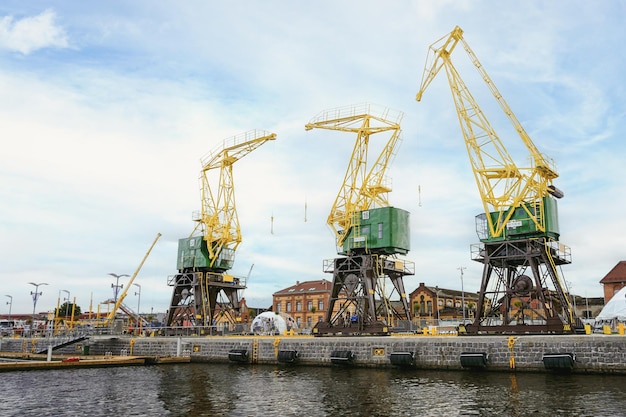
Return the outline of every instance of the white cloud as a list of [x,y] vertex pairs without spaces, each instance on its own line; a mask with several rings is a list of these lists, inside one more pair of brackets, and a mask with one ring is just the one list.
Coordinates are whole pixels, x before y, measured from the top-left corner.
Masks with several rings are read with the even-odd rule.
[[57,25],[55,21],[56,15],[53,10],[49,9],[38,15],[15,20],[13,16],[5,16],[0,19],[0,47],[6,49],[20,52],[25,55],[37,50],[50,47],[61,48],[67,48],[69,45],[66,33],[63,28]]
[[[598,281],[620,259],[626,220],[622,215],[624,134],[624,60],[615,47],[626,41],[621,27],[624,11],[597,12],[593,20],[603,22],[582,31],[591,12],[565,1],[533,2],[523,7],[487,2],[398,1],[390,5],[375,1],[287,3],[136,2],[131,6],[107,2],[78,7],[70,2],[54,2],[54,11],[29,10],[22,1],[7,2],[14,5],[0,22],[1,46],[25,55],[50,46],[36,61],[13,54],[0,54],[0,123],[3,127],[0,178],[0,250],[4,255],[0,275],[5,293],[15,295],[14,311],[29,311],[28,281],[49,282],[38,305],[44,310],[56,305],[57,290],[69,289],[83,307],[111,296],[109,272],[132,274],[156,233],[163,234],[136,280],[142,285],[142,302],[164,312],[172,294],[166,278],[175,272],[177,241],[192,231],[191,213],[201,208],[198,178],[201,157],[227,138],[255,128],[275,132],[278,137],[234,165],[236,197],[243,238],[232,273],[243,276],[255,264],[245,296],[256,306],[269,305],[272,293],[299,280],[333,278],[322,272],[322,260],[336,256],[333,236],[325,222],[345,172],[355,138],[346,133],[304,130],[304,125],[322,110],[366,101],[404,112],[402,145],[387,174],[394,180],[390,203],[411,212],[412,248],[406,258],[416,263],[416,277],[406,279],[409,292],[421,282],[459,289],[459,266],[465,266],[465,291],[477,291],[482,265],[470,260],[469,245],[477,241],[473,218],[482,208],[444,74],[439,75],[420,104],[414,101],[428,46],[459,23],[470,44],[539,148],[555,158],[561,173],[557,184],[567,195],[560,203],[562,242],[571,246],[575,262],[563,271],[579,294],[600,295]],[[463,66],[469,86],[507,146],[523,150],[506,131],[508,122],[481,84],[470,84],[475,69]],[[69,55],[58,48],[69,48],[70,39],[81,47]]]

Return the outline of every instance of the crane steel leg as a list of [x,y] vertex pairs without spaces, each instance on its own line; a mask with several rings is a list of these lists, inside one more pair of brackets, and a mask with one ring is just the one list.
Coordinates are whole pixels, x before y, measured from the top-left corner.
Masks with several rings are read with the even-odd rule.
[[574,319],[568,299],[559,279],[556,266],[569,263],[568,259],[550,248],[543,238],[485,243],[480,255],[476,260],[484,264],[478,303],[474,322],[466,327],[467,334],[502,333],[526,334],[543,333],[571,333],[575,331]]
[[[410,320],[410,310],[404,291],[403,276],[410,274],[405,271],[396,270],[393,262],[387,263],[385,257],[368,254],[363,254],[334,259],[333,272],[333,282],[328,309],[324,322],[319,322],[313,330],[313,335],[344,334],[366,334],[389,335],[391,323],[385,322],[383,317],[391,317]],[[379,285],[379,281],[381,277],[390,278],[396,290],[401,297],[404,308],[404,314],[389,308],[390,301]]]
[[[192,327],[211,333],[217,319],[216,314],[222,314],[222,322],[226,322],[232,325],[236,325],[236,318],[240,313],[241,304],[238,292],[246,287],[240,284],[236,278],[233,282],[224,282],[223,274],[211,271],[205,272],[194,271],[176,274],[168,280],[169,285],[174,287],[171,301],[166,320],[166,325],[174,331],[178,328]],[[224,294],[224,301],[217,300],[220,294]]]

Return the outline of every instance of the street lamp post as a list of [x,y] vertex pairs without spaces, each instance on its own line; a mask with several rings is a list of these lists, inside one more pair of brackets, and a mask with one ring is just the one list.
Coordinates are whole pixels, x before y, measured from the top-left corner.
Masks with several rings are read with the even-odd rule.
[[464,297],[463,278],[463,271],[467,268],[462,266],[456,269],[460,270],[460,275],[462,287],[462,302],[463,320],[463,324],[465,324],[466,315],[465,312],[465,302]]
[[140,313],[140,307],[141,289],[141,285],[137,283],[132,284],[136,286],[139,288],[138,292],[135,292],[135,295],[138,295],[137,317],[139,330],[140,334],[142,330],[142,325]]
[[12,302],[12,298],[14,298],[10,295],[4,295],[9,298],[10,298],[10,301],[7,302],[7,305],[9,305],[9,309],[8,320],[11,320]]
[[123,287],[123,283],[121,286],[119,283],[119,279],[122,277],[129,277],[129,275],[125,274],[120,274],[110,273],[108,274],[116,278],[116,284],[111,284],[111,288],[114,288],[114,302],[117,303],[118,296],[119,290]]
[[123,277],[129,277],[129,275],[125,274],[120,274],[110,273],[108,274],[116,278],[116,284],[111,284],[111,287],[114,288],[114,306],[113,319],[111,322],[111,332],[113,329],[113,327],[117,311],[117,307],[118,295],[119,291],[123,286],[123,284],[119,285],[119,279]]
[[35,316],[36,306],[38,298],[42,295],[42,294],[43,293],[38,291],[39,286],[45,285],[49,285],[46,283],[41,283],[37,284],[32,282],[29,282],[29,284],[35,286],[35,292],[31,291],[30,293],[33,299],[33,308],[32,319],[31,332],[32,334],[35,323]]
[[440,316],[439,303],[439,290],[438,286],[435,287],[436,292],[436,296],[437,320],[437,325],[439,325]]

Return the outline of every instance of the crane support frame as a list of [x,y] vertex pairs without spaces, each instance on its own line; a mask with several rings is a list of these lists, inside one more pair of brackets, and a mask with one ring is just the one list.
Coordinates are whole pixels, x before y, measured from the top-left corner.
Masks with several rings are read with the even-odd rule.
[[548,239],[540,238],[480,244],[473,248],[474,260],[484,264],[483,273],[474,322],[466,327],[467,334],[507,333],[540,334],[544,333],[565,334],[573,333],[582,326],[575,316],[570,301],[570,295],[561,290],[564,286],[559,277],[557,267],[571,263],[569,248]]
[[[415,270],[412,262],[398,259],[393,257],[364,254],[325,260],[324,271],[333,274],[333,280],[328,309],[324,321],[317,323],[313,330],[313,336],[344,335],[389,335],[395,322],[411,320],[409,303],[403,282],[403,276],[414,275]],[[392,300],[396,296],[402,307],[397,309],[392,306]],[[387,291],[386,281],[390,281],[393,286],[392,291]]]

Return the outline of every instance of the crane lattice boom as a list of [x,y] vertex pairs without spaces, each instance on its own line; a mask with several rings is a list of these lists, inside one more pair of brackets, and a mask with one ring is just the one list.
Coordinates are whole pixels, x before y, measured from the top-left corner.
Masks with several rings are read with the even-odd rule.
[[[334,232],[337,240],[337,247],[342,245],[355,221],[354,217],[355,213],[372,208],[388,206],[387,194],[392,190],[389,181],[385,176],[386,169],[393,158],[400,136],[400,124],[403,114],[392,110],[367,104],[345,107],[325,111],[321,113],[305,125],[306,131],[315,128],[355,133],[357,137],[347,170],[342,185],[329,214],[327,222]],[[390,137],[373,165],[368,169],[368,148],[370,135],[391,132]]]
[[[239,222],[236,210],[232,166],[237,161],[263,144],[276,138],[276,134],[257,130],[252,130],[242,134],[226,139],[218,149],[210,153],[201,160],[202,168],[200,177],[202,200],[202,212],[194,218],[198,223],[191,236],[200,231],[207,243],[207,248],[211,262],[209,266],[213,266],[220,256],[232,256],[242,240]],[[216,188],[211,188],[212,181],[210,175],[213,170],[219,170],[219,180]]]
[[[523,209],[538,231],[546,232],[545,198],[550,194],[558,198],[563,196],[562,192],[553,186],[552,182],[558,175],[553,161],[540,153],[463,37],[463,30],[457,26],[453,31],[430,46],[420,88],[415,100],[420,101],[424,92],[443,67],[446,72],[475,178],[482,198],[491,237],[501,237],[518,207]],[[521,168],[516,165],[457,71],[451,60],[451,55],[459,43],[461,44],[501,108],[508,118],[529,152],[531,162],[530,166]]]

